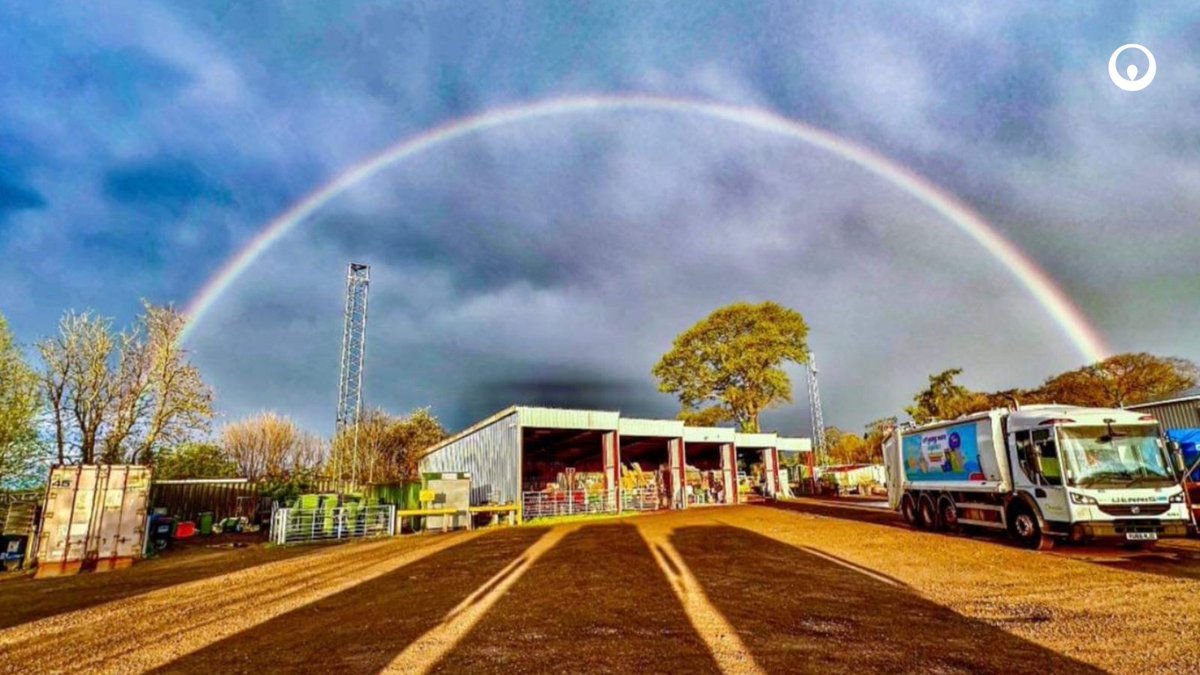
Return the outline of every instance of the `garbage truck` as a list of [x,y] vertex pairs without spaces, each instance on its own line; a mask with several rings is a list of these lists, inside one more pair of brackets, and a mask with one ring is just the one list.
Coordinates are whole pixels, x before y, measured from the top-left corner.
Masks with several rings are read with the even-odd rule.
[[1191,520],[1180,478],[1185,470],[1178,444],[1164,439],[1155,418],[1135,411],[1055,405],[1034,405],[1010,409],[996,409],[894,431],[884,444],[890,506],[908,523],[927,530],[956,532],[971,529],[1005,531],[1031,549],[1048,550],[1058,541],[1118,541],[1135,548],[1150,547],[1159,539],[1188,536]]

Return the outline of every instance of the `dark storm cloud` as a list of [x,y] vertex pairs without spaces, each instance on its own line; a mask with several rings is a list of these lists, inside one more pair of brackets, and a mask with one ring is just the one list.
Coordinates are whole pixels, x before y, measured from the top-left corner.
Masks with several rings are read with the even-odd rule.
[[[1200,318],[1179,310],[1195,294],[1194,251],[1200,249],[1200,124],[1192,112],[1200,102],[1200,15],[1189,5],[1123,3],[1100,12],[1047,3],[930,3],[901,12],[890,3],[495,3],[235,5],[112,3],[98,9],[52,4],[36,15],[0,8],[0,158],[21,171],[3,181],[23,204],[35,193],[40,207],[7,212],[0,271],[0,307],[27,340],[52,328],[61,308],[94,305],[127,320],[141,296],[182,303],[266,222],[331,178],[390,144],[456,118],[526,101],[582,93],[632,91],[763,107],[864,144],[923,175],[990,219],[1068,290],[1120,350],[1145,349],[1195,358]],[[512,403],[599,405],[635,414],[672,414],[674,402],[656,391],[648,371],[676,334],[724,302],[774,299],[804,312],[823,368],[826,420],[849,427],[898,411],[931,370],[964,365],[969,385],[995,388],[1028,384],[1081,361],[1052,320],[980,247],[927,207],[878,178],[801,143],[687,116],[631,112],[546,119],[496,129],[437,146],[379,174],[325,206],[256,261],[208,315],[189,343],[229,417],[266,407],[288,412],[315,429],[328,430],[336,397],[345,263],[357,259],[373,265],[366,401],[397,410],[428,404],[453,428]],[[1143,41],[1160,57],[1158,81],[1136,96],[1109,84],[1104,65],[1114,46]],[[772,412],[767,423],[786,432],[806,428],[802,371],[795,371],[797,403]]]
[[46,204],[45,199],[36,191],[30,188],[0,180],[0,218],[3,218],[6,213],[25,210],[43,208]]
[[112,169],[104,176],[103,187],[106,196],[122,204],[142,207],[157,206],[176,208],[201,200],[224,204],[230,201],[230,191],[205,174],[193,162],[169,157],[158,157]]

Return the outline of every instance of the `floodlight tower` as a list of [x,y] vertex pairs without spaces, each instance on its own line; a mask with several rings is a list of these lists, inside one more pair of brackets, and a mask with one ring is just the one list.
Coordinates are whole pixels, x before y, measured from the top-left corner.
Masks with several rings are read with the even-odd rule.
[[361,399],[366,340],[367,304],[369,280],[369,265],[350,262],[347,275],[347,289],[341,359],[339,396],[336,421],[338,431],[358,423],[361,412]]
[[819,391],[818,375],[819,371],[817,367],[814,354],[810,350],[808,354],[807,367],[807,378],[810,409],[810,418],[812,425],[814,451],[818,459],[818,463],[824,465],[827,459],[825,443],[825,434],[822,409]]

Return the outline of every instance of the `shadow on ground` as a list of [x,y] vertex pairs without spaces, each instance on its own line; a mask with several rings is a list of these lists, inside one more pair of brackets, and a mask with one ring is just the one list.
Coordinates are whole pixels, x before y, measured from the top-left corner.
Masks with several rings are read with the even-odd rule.
[[[715,606],[732,625],[757,661],[768,672],[1036,672],[1104,672],[982,622],[962,615],[926,599],[903,586],[895,586],[809,552],[742,529],[726,526],[700,526],[678,529],[670,539]],[[947,571],[946,584],[955,583],[951,570]]]
[[[1200,580],[1200,540],[1194,539],[1164,540],[1152,551],[1139,552],[1125,549],[1119,543],[1098,543],[1081,546],[1060,541],[1050,554],[1057,555],[1110,568],[1182,579]],[[891,510],[855,505],[851,502],[819,501],[809,499],[803,501],[769,502],[768,506],[784,510],[832,518],[890,526],[905,530],[920,531],[903,522],[899,515]],[[995,531],[978,530],[969,535],[958,535],[982,542],[1018,548],[1018,543]],[[942,533],[946,538],[957,535]]]
[[717,668],[639,532],[630,523],[586,526],[562,539],[524,574],[434,670],[440,672],[494,673],[535,672],[561,672],[700,673],[717,672]]
[[[311,672],[376,673],[394,659],[404,648],[442,620],[448,612],[507,565],[545,533],[544,529],[520,528],[493,532],[444,550],[336,594],[281,615],[169,663],[157,672],[217,673],[224,672]],[[346,559],[338,564],[354,565],[353,559]]]
[[314,549],[294,548],[266,548],[259,544],[243,548],[197,549],[167,552],[162,558],[138,562],[131,568],[100,573],[82,573],[76,576],[36,580],[30,577],[0,581],[0,630],[31,621],[131,597],[158,589],[229,573],[314,552]]

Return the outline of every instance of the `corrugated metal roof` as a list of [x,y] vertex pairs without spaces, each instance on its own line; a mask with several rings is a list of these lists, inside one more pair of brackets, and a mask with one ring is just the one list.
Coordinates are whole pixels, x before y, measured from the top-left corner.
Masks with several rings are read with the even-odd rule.
[[736,433],[734,441],[738,447],[757,448],[764,448],[775,447],[778,437],[776,433]]
[[1195,387],[1190,389],[1175,393],[1157,400],[1126,406],[1127,409],[1139,409],[1151,406],[1195,400],[1200,401],[1200,387]]
[[779,436],[776,442],[776,448],[785,451],[799,451],[808,452],[812,451],[812,442],[810,438],[794,437],[787,437]]
[[684,425],[682,421],[678,420],[631,418],[620,417],[618,427],[619,433],[623,436],[634,436],[676,438],[682,437],[684,432]]
[[685,426],[683,430],[683,436],[685,443],[734,443],[736,432],[733,428],[713,427]]
[[518,406],[517,409],[521,426],[526,427],[550,429],[571,429],[617,431],[619,420],[619,413],[614,411],[602,411]]

